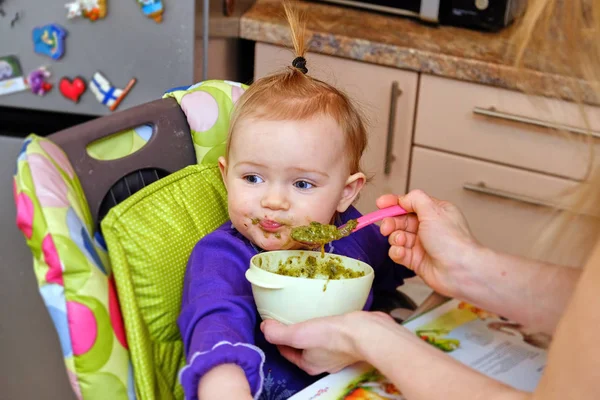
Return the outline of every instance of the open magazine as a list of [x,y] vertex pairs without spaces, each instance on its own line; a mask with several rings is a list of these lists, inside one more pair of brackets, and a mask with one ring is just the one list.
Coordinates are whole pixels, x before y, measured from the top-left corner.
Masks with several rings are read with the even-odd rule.
[[[403,323],[405,327],[427,342],[461,362],[488,376],[520,390],[533,391],[538,383],[546,363],[547,351],[551,338],[546,334],[529,331],[520,325],[457,300],[450,300],[435,308]],[[335,374],[331,374],[292,396],[289,400],[404,400],[402,393],[388,380],[370,365],[361,363],[349,367]]]

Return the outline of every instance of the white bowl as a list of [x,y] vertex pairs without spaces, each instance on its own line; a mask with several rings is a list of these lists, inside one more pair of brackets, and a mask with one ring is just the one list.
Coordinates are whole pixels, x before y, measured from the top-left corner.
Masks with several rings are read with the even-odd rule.
[[299,262],[304,262],[308,256],[321,257],[321,252],[294,250],[288,251],[273,251],[258,254],[251,259],[250,266],[245,275],[247,279],[252,285],[253,294],[258,311],[262,319],[274,319],[285,324],[299,323],[313,318],[344,314],[348,312],[362,310],[367,300],[374,278],[374,271],[369,265],[361,261],[347,257],[337,255],[325,254],[325,258],[336,257],[342,260],[342,265],[346,268],[358,271],[364,271],[365,275],[357,278],[328,280],[324,278],[309,278],[285,276],[269,271],[276,271],[281,263],[293,256],[299,257]]

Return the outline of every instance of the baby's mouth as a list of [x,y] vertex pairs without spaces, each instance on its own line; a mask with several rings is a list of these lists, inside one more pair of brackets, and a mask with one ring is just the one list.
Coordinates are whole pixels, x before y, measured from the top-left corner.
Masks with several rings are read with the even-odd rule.
[[276,232],[280,230],[281,228],[285,226],[286,225],[279,222],[272,220],[264,219],[259,221],[259,226],[260,226],[262,230],[269,232]]

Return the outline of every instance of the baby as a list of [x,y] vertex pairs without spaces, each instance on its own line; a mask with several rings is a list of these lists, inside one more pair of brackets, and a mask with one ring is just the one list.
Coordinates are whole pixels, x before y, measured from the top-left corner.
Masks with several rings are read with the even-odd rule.
[[[187,399],[286,399],[316,380],[282,357],[277,348],[266,341],[259,328],[260,321],[252,295],[251,286],[244,276],[252,256],[263,251],[303,248],[289,236],[292,228],[312,221],[339,226],[361,215],[352,205],[367,180],[360,169],[360,160],[367,143],[365,127],[358,112],[346,95],[329,85],[307,75],[303,30],[294,12],[286,4],[286,15],[291,26],[296,55],[291,67],[279,73],[256,80],[238,101],[232,115],[226,155],[218,161],[228,193],[229,221],[197,243],[189,259],[185,278],[181,312],[178,322],[183,340],[187,363],[179,375]],[[328,245],[326,251],[362,260],[375,269],[374,288],[392,291],[414,273],[388,259],[388,240],[373,225]],[[364,309],[369,309],[373,300],[372,292]]]

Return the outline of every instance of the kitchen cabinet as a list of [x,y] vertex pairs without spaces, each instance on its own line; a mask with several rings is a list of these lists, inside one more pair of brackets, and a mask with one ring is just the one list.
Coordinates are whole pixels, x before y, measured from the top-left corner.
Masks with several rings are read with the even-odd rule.
[[[579,180],[584,176],[590,157],[590,147],[585,122],[586,118],[592,130],[600,137],[600,111],[595,107],[581,107],[577,104],[555,99],[544,98],[499,88],[427,75],[423,75],[420,82],[416,121],[414,144],[435,149],[521,168]],[[600,140],[594,146],[596,152],[600,152]],[[561,126],[562,130],[550,129],[551,126]]]
[[551,262],[577,265],[583,262],[593,243],[587,243],[589,238],[594,236],[594,224],[587,214],[590,210],[581,210],[582,215],[575,216],[560,237],[571,244],[578,244],[579,248],[547,247],[539,239],[544,238],[556,215],[554,204],[560,204],[561,195],[573,189],[577,183],[571,180],[431,149],[414,146],[413,151],[409,189],[420,189],[438,198],[449,201],[458,206],[465,216],[474,235],[483,245],[505,252],[541,259]]

